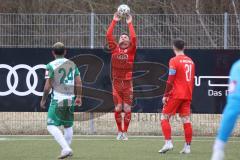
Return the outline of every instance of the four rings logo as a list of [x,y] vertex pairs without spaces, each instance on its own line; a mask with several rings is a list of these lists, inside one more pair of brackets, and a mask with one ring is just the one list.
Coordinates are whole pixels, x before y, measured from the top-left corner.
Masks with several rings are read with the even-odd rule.
[[[19,64],[13,67],[9,65],[5,64],[0,64],[0,69],[5,69],[9,70],[8,74],[7,75],[6,82],[8,89],[7,91],[0,91],[0,96],[6,96],[12,94],[14,94],[20,96],[26,96],[30,94],[33,94],[38,96],[42,96],[43,93],[41,92],[36,91],[36,88],[38,84],[38,76],[36,72],[36,70],[41,69],[45,69],[46,67],[46,65],[42,64],[37,65],[33,67],[30,66],[25,64]],[[24,69],[28,71],[26,77],[26,84],[28,88],[28,90],[26,91],[21,91],[21,92],[17,90],[18,82],[19,84],[19,79],[17,71],[19,69]],[[31,84],[31,80],[30,82],[31,77],[33,77],[33,84]],[[13,76],[13,82],[12,84],[11,79]]]
[[[32,67],[28,65],[24,64],[19,64],[13,67],[9,65],[5,64],[0,64],[0,70],[3,69],[9,70],[8,71],[6,78],[6,83],[5,83],[8,89],[5,91],[0,91],[0,96],[7,96],[11,94],[14,94],[18,96],[26,96],[32,94],[39,96],[42,96],[43,93],[36,90],[39,80],[36,70],[41,69],[46,69],[46,65],[42,64],[38,64],[38,65]],[[229,79],[229,76],[195,76],[195,86],[199,87],[202,83],[203,79],[206,79],[209,87],[227,87],[230,85],[227,83],[214,83],[214,80],[219,80],[217,79],[225,80]],[[25,91],[21,91],[17,90],[17,89],[19,82],[19,77],[17,71],[17,70],[22,69],[23,69],[28,71],[26,77],[26,82],[27,90]],[[125,54],[121,54],[121,57],[118,58],[126,59]],[[33,83],[31,83],[31,76],[33,79]],[[154,69],[153,65],[151,62],[151,65]],[[151,76],[151,80],[153,80],[152,78]],[[154,83],[152,82],[154,81],[148,83]]]

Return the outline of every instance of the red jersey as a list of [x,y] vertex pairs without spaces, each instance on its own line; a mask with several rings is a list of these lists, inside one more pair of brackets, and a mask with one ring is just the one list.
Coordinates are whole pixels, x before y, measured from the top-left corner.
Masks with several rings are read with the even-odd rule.
[[169,66],[169,75],[165,92],[165,95],[166,97],[170,96],[173,98],[178,99],[182,99],[191,100],[192,98],[193,87],[194,85],[195,68],[194,61],[193,63],[192,59],[185,55],[179,55],[170,59]]
[[130,35],[130,46],[126,49],[121,49],[115,40],[113,36],[113,31],[117,21],[113,20],[110,25],[107,32],[107,40],[109,44],[110,47],[111,45],[111,53],[112,57],[111,61],[112,69],[112,78],[114,79],[127,80],[131,80],[132,78],[133,65],[136,52],[136,36],[134,28],[132,23],[130,23],[128,24]]

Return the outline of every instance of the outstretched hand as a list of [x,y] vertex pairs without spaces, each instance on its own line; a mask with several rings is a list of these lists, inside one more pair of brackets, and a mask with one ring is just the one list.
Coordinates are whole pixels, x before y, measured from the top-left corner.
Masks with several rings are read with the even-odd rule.
[[126,21],[127,23],[131,23],[132,21],[132,15],[128,14],[126,16]]
[[118,21],[120,21],[121,18],[118,12],[115,12],[114,15],[113,20]]

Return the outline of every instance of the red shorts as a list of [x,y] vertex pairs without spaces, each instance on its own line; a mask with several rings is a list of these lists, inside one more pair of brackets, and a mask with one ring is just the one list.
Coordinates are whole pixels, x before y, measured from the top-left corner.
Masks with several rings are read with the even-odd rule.
[[133,87],[132,80],[124,80],[114,79],[112,83],[113,93],[113,99],[115,106],[118,104],[123,104],[125,103],[131,106],[133,101]]
[[179,113],[179,116],[189,116],[191,111],[190,110],[191,100],[177,99],[169,98],[166,103],[163,107],[162,113],[172,115],[176,115],[174,114]]

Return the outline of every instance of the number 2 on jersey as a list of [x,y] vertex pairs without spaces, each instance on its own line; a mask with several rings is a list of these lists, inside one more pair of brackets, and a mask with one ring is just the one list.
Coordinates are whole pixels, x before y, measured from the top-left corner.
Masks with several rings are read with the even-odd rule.
[[69,82],[67,81],[73,80],[73,71],[71,67],[69,70],[67,76],[66,75],[66,70],[64,68],[60,68],[58,71],[58,73],[62,73],[62,77],[60,79],[60,84],[66,84]]
[[192,74],[192,64],[185,64],[185,70],[186,80],[187,82],[191,81],[191,80],[192,76],[191,78]]

